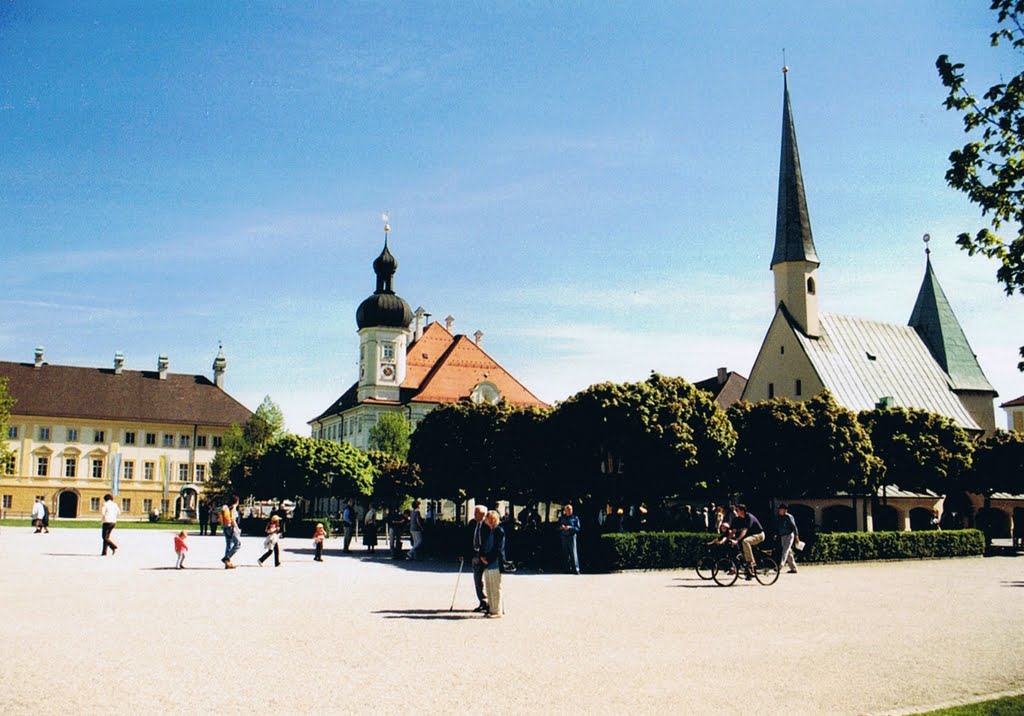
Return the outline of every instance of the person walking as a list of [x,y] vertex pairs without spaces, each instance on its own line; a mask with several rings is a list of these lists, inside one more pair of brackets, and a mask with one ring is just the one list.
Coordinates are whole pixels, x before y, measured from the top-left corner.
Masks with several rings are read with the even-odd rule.
[[174,547],[176,555],[176,569],[183,569],[185,557],[188,550],[187,539],[187,533],[183,530],[178,533],[174,538]]
[[258,560],[258,564],[261,568],[264,562],[273,554],[275,561],[275,568],[281,565],[279,548],[280,528],[281,520],[275,513],[268,521],[265,529],[266,537],[264,543],[264,547],[266,551]]
[[200,536],[206,535],[208,531],[210,514],[210,506],[205,500],[201,500],[198,505],[197,510],[197,519],[199,523],[200,531]]
[[42,499],[37,497],[33,506],[31,515],[33,524],[36,528],[34,533],[38,534],[43,532],[43,520],[45,512],[45,506]]
[[353,538],[356,516],[353,499],[349,498],[347,501],[342,513],[342,520],[344,533],[343,552],[350,553],[350,545]]
[[559,533],[561,542],[563,561],[569,573],[580,574],[577,545],[577,536],[581,528],[579,518],[573,514],[574,510],[572,504],[566,504],[563,508],[563,513],[559,519]]
[[219,522],[225,538],[225,554],[221,561],[224,563],[225,569],[233,569],[237,566],[232,563],[231,558],[241,549],[240,530],[238,523],[238,512],[239,496],[231,495],[226,504],[221,507],[219,514]]
[[484,586],[484,577],[485,565],[481,559],[481,553],[489,535],[490,530],[484,521],[488,511],[486,505],[475,505],[472,526],[472,547],[471,562],[473,570],[474,585],[478,599],[478,607],[473,611],[485,613],[489,612],[489,604],[486,597]]
[[211,500],[208,507],[208,524],[209,528],[208,532],[209,536],[216,536],[217,527],[219,522],[219,511],[214,508],[214,504]]
[[394,508],[394,516],[390,525],[390,535],[389,535],[391,554],[391,559],[401,559],[403,551],[403,535],[408,522],[409,511],[400,512],[397,508]]
[[378,543],[377,528],[377,511],[373,502],[371,502],[364,517],[364,524],[363,543],[367,550],[373,552]]
[[777,509],[778,513],[776,531],[779,536],[781,548],[780,566],[789,565],[788,573],[797,573],[797,568],[793,552],[793,544],[799,541],[798,528],[794,517],[788,513],[788,504],[780,503]]
[[111,549],[111,555],[116,554],[117,549],[117,545],[111,541],[110,537],[112,532],[116,525],[119,516],[120,510],[115,503],[111,494],[104,495],[104,503],[101,510],[102,528],[102,549],[101,556],[106,556],[108,547]]
[[315,550],[314,561],[318,561],[323,562],[323,546],[326,535],[326,531],[322,523],[317,523],[313,535],[313,539]]
[[49,531],[50,512],[45,502],[46,501],[41,501],[42,511],[43,511],[42,522],[42,528],[44,533],[48,533]]
[[281,538],[286,537],[286,527],[288,515],[285,507],[283,501],[282,501],[272,515],[276,515],[279,519],[279,533]]
[[501,608],[501,588],[502,576],[500,566],[504,553],[504,545],[505,535],[504,530],[500,525],[500,514],[494,510],[490,510],[485,514],[484,522],[489,530],[480,554],[480,559],[484,567],[484,584],[488,600],[488,608],[485,615],[490,618],[498,618],[502,617]]
[[411,547],[405,558],[411,560],[419,558],[418,550],[423,541],[423,519],[419,511],[420,502],[417,500],[412,503],[412,509],[409,518],[409,528],[411,539]]

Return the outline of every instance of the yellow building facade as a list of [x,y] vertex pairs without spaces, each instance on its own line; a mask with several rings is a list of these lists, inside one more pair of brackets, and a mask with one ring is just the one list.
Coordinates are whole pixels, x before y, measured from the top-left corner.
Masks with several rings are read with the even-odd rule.
[[226,361],[221,352],[214,362],[214,380],[199,375],[169,374],[167,358],[160,356],[156,372],[124,370],[122,355],[116,355],[113,370],[45,364],[42,349],[37,349],[35,363],[0,362],[0,377],[8,378],[8,390],[15,399],[6,437],[11,456],[0,468],[0,499],[5,517],[29,517],[36,499],[42,498],[53,518],[99,518],[104,495],[111,494],[122,510],[122,519],[145,519],[153,512],[172,517],[194,518],[199,500],[211,475],[211,463],[229,426],[246,422],[251,412],[222,390]]

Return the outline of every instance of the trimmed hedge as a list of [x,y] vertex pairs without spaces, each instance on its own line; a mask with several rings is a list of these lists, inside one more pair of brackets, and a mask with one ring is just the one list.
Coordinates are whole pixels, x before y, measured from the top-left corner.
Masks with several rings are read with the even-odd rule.
[[[971,529],[953,531],[820,533],[797,558],[798,562],[828,562],[974,556],[982,556],[986,550],[983,532]],[[600,567],[610,570],[692,568],[705,552],[711,536],[705,533],[666,533],[640,532],[606,534],[601,537]]]
[[985,553],[985,538],[981,531],[973,529],[963,530],[906,532],[840,533],[820,534],[797,560],[805,562],[824,562],[978,556]]

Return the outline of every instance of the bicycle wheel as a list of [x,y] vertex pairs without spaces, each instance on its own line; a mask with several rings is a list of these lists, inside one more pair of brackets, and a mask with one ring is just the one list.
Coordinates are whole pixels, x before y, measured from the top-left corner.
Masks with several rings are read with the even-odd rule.
[[765,557],[758,560],[755,577],[758,582],[765,586],[769,586],[773,584],[778,580],[780,571],[778,563],[772,558]]
[[712,574],[712,577],[718,586],[730,586],[734,584],[738,577],[739,571],[738,565],[731,559],[727,558],[721,558],[715,562],[715,569]]
[[696,566],[697,575],[703,580],[708,580],[712,579],[716,570],[716,560],[711,555],[704,555],[698,562]]

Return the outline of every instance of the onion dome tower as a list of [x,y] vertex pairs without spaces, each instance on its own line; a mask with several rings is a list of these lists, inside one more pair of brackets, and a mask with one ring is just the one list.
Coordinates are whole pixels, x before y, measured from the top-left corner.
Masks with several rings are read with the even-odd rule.
[[406,375],[406,351],[413,314],[408,303],[394,292],[394,276],[398,267],[398,262],[389,250],[388,239],[390,228],[386,213],[384,217],[385,244],[381,253],[372,263],[376,279],[376,291],[359,305],[356,314],[356,321],[360,338],[360,371],[357,400],[399,401],[400,386]]

